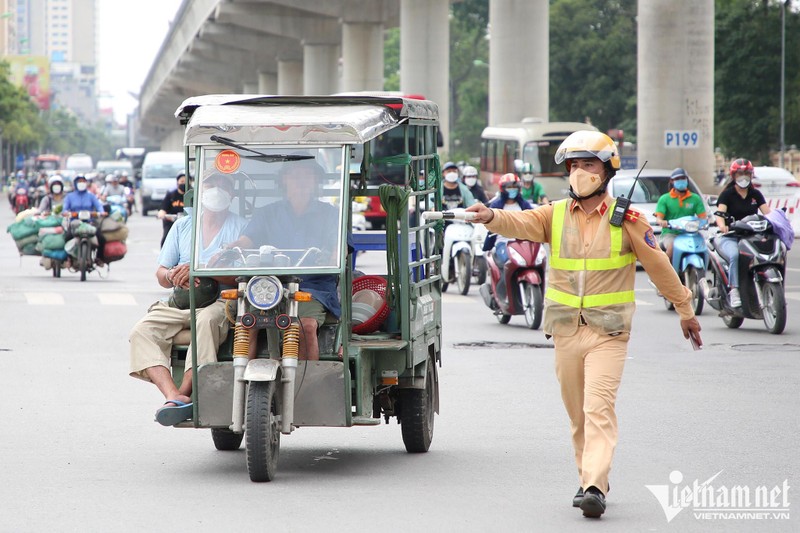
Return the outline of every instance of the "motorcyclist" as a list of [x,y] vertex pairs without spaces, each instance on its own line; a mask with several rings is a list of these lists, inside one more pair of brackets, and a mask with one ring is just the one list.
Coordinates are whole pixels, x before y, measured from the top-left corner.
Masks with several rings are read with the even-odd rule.
[[703,200],[699,195],[688,190],[688,175],[683,168],[678,167],[673,170],[670,179],[670,191],[659,198],[654,214],[659,224],[663,228],[660,238],[660,244],[672,261],[674,238],[681,232],[669,228],[669,221],[682,217],[694,215],[703,220],[707,217]]
[[452,162],[447,162],[443,169],[443,202],[446,209],[465,208],[475,204],[475,199],[467,186],[459,182],[459,173],[456,164]]
[[184,210],[184,196],[186,185],[186,176],[184,171],[180,171],[176,176],[177,188],[171,190],[165,195],[160,208],[157,214],[157,218],[162,220],[163,233],[161,243],[162,248],[169,230],[175,222],[175,218]]
[[125,188],[125,196],[128,206],[128,213],[134,212],[136,208],[135,199],[135,187],[133,182],[129,178],[128,172],[124,170],[120,171],[119,181],[120,185]]
[[119,176],[115,173],[105,176],[105,185],[100,192],[99,198],[102,202],[106,202],[109,196],[118,196],[125,197],[125,190],[124,186],[120,184]]
[[549,200],[545,194],[544,189],[540,183],[534,181],[533,166],[531,163],[527,162],[522,164],[520,169],[521,179],[521,184],[520,193],[523,199],[536,204],[550,204]]
[[42,200],[37,209],[37,214],[49,212],[56,214],[60,214],[65,198],[64,185],[63,178],[58,173],[49,178],[48,183],[49,192]]
[[484,190],[478,178],[478,170],[473,166],[466,165],[462,170],[462,174],[463,182],[467,187],[475,199],[475,200],[485,204],[488,203],[488,199]]
[[[103,206],[95,195],[88,191],[88,182],[86,176],[79,174],[74,177],[73,182],[74,190],[67,195],[63,204],[63,212],[78,212],[84,210],[104,214]],[[98,246],[96,256],[96,261],[99,266],[105,264],[103,253],[105,242],[101,232],[97,231],[96,235],[98,242]],[[81,222],[77,220],[73,220],[70,224],[67,237],[71,237],[74,228]]]
[[728,260],[728,281],[730,305],[735,308],[741,307],[741,298],[739,293],[738,262],[739,257],[738,244],[738,238],[734,235],[724,235],[729,229],[729,222],[741,220],[747,216],[760,212],[766,215],[771,211],[762,193],[752,185],[753,169],[753,164],[748,160],[740,158],[734,160],[730,167],[729,174],[730,178],[728,183],[718,197],[716,220],[721,235],[717,237],[715,243],[717,248]]
[[[515,211],[520,211],[529,209],[533,209],[533,205],[521,197],[520,190],[521,186],[519,177],[513,173],[507,173],[500,177],[498,195],[492,200],[488,207],[491,208]],[[508,259],[507,244],[511,239],[507,237],[493,234],[484,243],[484,252],[494,248],[495,263],[501,270],[500,281],[497,286],[498,296],[504,298],[504,290],[505,286],[504,277],[502,271]]]

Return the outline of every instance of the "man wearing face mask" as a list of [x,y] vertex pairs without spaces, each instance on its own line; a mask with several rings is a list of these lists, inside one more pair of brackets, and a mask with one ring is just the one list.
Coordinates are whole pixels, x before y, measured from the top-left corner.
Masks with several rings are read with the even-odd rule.
[[668,227],[670,221],[681,217],[693,215],[704,220],[707,216],[702,198],[698,195],[688,190],[688,175],[683,168],[676,168],[672,173],[670,179],[671,191],[660,196],[654,214],[659,224],[663,228],[660,238],[660,242],[671,261],[673,254],[673,244],[676,236],[679,232]]
[[[765,215],[771,212],[762,193],[753,187],[752,181],[753,173],[753,164],[748,160],[739,158],[733,161],[730,167],[730,180],[718,197],[716,216],[717,225],[720,231],[720,235],[727,232],[730,223],[760,212]],[[730,290],[729,297],[731,307],[741,307],[741,298],[739,293],[738,264],[739,260],[738,239],[733,236],[717,236],[716,241],[718,250],[729,259],[728,281]]]
[[447,162],[442,169],[443,181],[443,205],[445,209],[449,209],[464,208],[474,204],[475,200],[472,194],[466,186],[459,181],[459,175],[458,168],[454,162]]
[[521,187],[520,191],[523,198],[529,202],[537,204],[545,204],[549,203],[549,199],[547,197],[541,184],[534,181],[533,166],[531,163],[527,162],[522,164],[521,173]]
[[[89,185],[86,177],[82,175],[76,175],[73,180],[74,190],[68,194],[64,200],[63,207],[63,212],[93,211],[99,213],[103,216],[105,211],[101,203],[95,194],[88,191]],[[98,231],[95,236],[98,242],[96,254],[96,263],[101,267],[104,263],[103,250],[104,252],[105,239],[102,232]],[[81,223],[74,218],[71,222],[66,236],[68,240],[71,236],[72,227],[76,226]]]
[[627,353],[634,309],[634,285],[637,258],[662,294],[675,305],[684,337],[693,339],[701,346],[700,327],[691,306],[691,292],[683,286],[664,253],[659,249],[647,219],[636,211],[630,209],[619,227],[610,224],[615,202],[606,191],[608,183],[620,166],[620,157],[616,146],[608,136],[596,131],[578,131],[567,137],[556,152],[555,163],[565,163],[569,175],[570,197],[532,210],[514,212],[477,205],[467,209],[476,213],[475,221],[486,224],[488,230],[512,237],[551,244],[551,254],[548,266],[543,331],[554,340],[556,374],[560,383],[562,399],[570,419],[573,448],[581,486],[571,502],[587,517],[598,518],[606,511],[605,497],[609,489],[608,477],[617,440],[616,397]]
[[462,174],[464,183],[473,196],[475,200],[485,204],[488,203],[488,199],[484,190],[479,182],[477,169],[473,166],[464,166]]
[[157,214],[157,218],[162,220],[163,234],[162,232],[161,246],[163,247],[165,239],[177,216],[183,212],[184,206],[184,196],[186,184],[186,176],[184,171],[180,171],[176,177],[177,185],[176,189],[171,190],[167,193],[162,201],[161,207]]
[[[156,412],[156,420],[163,425],[173,425],[191,417],[192,365],[191,357],[187,357],[185,371],[180,387],[176,387],[169,369],[172,338],[191,324],[190,310],[184,306],[177,307],[174,299],[156,302],[130,332],[130,376],[154,383],[164,396],[166,403]],[[247,221],[228,210],[234,190],[232,177],[212,171],[203,180],[203,208],[200,222],[203,244],[199,258],[201,263],[207,263],[223,244],[236,238]],[[191,257],[193,209],[187,207],[188,215],[177,220],[169,232],[159,255],[156,276],[160,287],[178,289],[189,289],[189,262]],[[219,288],[207,297],[213,301],[197,310],[196,321],[198,347],[197,352],[198,365],[215,362],[218,347],[226,337],[229,325],[225,315],[225,301],[215,300]],[[196,287],[200,285],[200,278],[195,278]]]

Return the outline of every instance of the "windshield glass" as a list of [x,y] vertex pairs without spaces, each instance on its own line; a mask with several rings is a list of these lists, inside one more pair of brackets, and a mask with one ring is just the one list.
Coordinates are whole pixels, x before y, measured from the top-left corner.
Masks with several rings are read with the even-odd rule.
[[564,166],[556,164],[554,159],[555,153],[562,142],[560,141],[538,141],[526,143],[523,150],[523,160],[532,164],[535,175],[556,175],[560,176],[565,174]]
[[[669,177],[641,177],[640,175],[630,199],[635,203],[657,203],[661,195],[670,192],[670,186]],[[614,177],[614,196],[622,195],[627,197],[633,183],[633,178],[626,178]],[[700,194],[694,183],[690,181],[688,187],[689,191]]]
[[342,213],[341,207],[343,164],[345,152],[343,147],[308,148],[247,145],[252,151],[227,147],[203,150],[194,202],[194,213],[200,218],[194,243],[195,270],[253,268],[280,269],[298,272],[314,268],[340,268]]

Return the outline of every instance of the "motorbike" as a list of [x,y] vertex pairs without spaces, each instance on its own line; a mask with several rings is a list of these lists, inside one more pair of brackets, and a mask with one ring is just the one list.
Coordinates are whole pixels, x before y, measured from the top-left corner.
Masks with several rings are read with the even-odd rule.
[[[679,232],[673,242],[673,252],[672,265],[682,282],[692,293],[692,305],[695,315],[702,315],[707,290],[705,280],[705,274],[709,261],[709,255],[706,240],[699,230],[707,227],[709,221],[693,216],[686,216],[668,221],[668,227]],[[674,305],[668,299],[664,298],[664,303],[667,310],[674,310]]]
[[787,315],[783,280],[785,275],[786,246],[772,231],[770,222],[760,214],[755,214],[729,224],[730,231],[724,235],[737,237],[739,250],[739,289],[742,305],[738,308],[731,307],[730,303],[727,274],[729,261],[720,251],[714,239],[709,239],[708,246],[710,253],[710,267],[707,273],[709,288],[706,299],[713,308],[720,311],[719,315],[728,328],[735,329],[741,326],[745,318],[763,320],[767,330],[773,334],[781,334],[785,327]]
[[485,283],[487,277],[488,267],[483,246],[489,232],[483,224],[477,224],[473,226],[472,243],[473,268],[472,275],[475,282],[479,287]]
[[543,314],[544,287],[547,258],[545,250],[540,243],[522,240],[511,240],[507,242],[508,261],[503,265],[499,265],[494,250],[487,252],[487,262],[490,279],[481,285],[480,292],[485,304],[492,310],[500,324],[507,324],[513,315],[524,315],[528,329],[539,329]]
[[13,207],[15,214],[19,214],[19,213],[28,209],[30,204],[28,193],[28,189],[24,187],[17,187],[14,196]]
[[[455,218],[446,227],[444,233],[442,256],[442,275],[443,279],[442,292],[446,291],[449,284],[456,283],[460,294],[466,295],[469,291],[474,273],[475,262],[478,256],[475,252],[476,247],[481,250],[481,259],[485,262],[482,249],[483,241],[480,237],[482,234],[485,239],[485,229],[483,225],[478,225],[483,231],[477,228],[471,223]],[[447,212],[457,214],[465,213],[464,209],[452,209]],[[484,281],[486,275],[484,266]]]
[[110,195],[106,198],[106,202],[104,206],[108,215],[113,219],[122,222],[127,222],[129,212],[127,200],[123,195]]
[[[75,271],[79,271],[81,282],[86,280],[87,274],[95,270],[96,262],[96,255],[99,244],[97,237],[97,220],[107,214],[84,210],[76,212],[66,212],[62,213],[66,221],[66,229],[72,236],[65,248],[70,256],[69,269]],[[59,273],[56,277],[60,277],[60,264]]]

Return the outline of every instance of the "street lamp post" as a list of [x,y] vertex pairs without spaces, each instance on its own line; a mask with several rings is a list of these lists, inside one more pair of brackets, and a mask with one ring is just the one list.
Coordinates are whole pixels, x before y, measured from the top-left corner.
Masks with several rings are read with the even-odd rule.
[[784,168],[785,136],[785,17],[786,7],[790,0],[781,1],[781,64],[780,97],[780,140],[779,167]]

